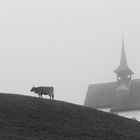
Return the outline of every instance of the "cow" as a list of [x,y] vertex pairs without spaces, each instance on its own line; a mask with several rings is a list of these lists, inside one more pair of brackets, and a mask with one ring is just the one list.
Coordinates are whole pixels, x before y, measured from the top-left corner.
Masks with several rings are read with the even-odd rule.
[[46,87],[42,86],[36,87],[33,86],[31,90],[30,91],[38,94],[39,98],[42,98],[43,93],[44,95],[48,95],[51,97],[49,98],[53,100],[54,98],[54,87]]

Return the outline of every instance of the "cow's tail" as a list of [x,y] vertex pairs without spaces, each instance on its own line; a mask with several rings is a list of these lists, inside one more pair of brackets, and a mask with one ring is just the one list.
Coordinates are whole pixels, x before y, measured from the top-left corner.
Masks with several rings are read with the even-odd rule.
[[54,100],[54,93],[52,93],[52,100]]
[[52,86],[52,100],[54,100],[54,88]]

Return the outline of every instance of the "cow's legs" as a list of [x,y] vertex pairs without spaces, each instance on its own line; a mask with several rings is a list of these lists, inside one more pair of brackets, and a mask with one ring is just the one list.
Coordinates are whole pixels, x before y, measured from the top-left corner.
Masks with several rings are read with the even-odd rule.
[[39,98],[42,98],[42,93],[38,93]]
[[53,94],[48,96],[50,96],[50,99],[54,100],[52,99],[54,99],[54,95]]
[[50,94],[49,93],[50,99],[51,100],[52,99],[52,95]]

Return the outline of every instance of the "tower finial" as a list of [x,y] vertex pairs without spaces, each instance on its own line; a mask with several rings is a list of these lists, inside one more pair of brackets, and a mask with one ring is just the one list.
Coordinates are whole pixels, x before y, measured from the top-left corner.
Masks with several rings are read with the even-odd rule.
[[124,49],[124,33],[122,31],[122,46]]

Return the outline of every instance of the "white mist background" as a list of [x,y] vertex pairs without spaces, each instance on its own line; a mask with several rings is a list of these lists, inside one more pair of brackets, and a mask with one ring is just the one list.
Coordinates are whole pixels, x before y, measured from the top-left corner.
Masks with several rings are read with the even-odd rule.
[[86,94],[89,83],[90,84],[115,81],[116,77],[113,71],[119,65],[121,50],[122,32],[124,33],[125,49],[129,67],[133,70],[135,74],[132,78],[140,78],[140,65],[139,61],[140,57],[140,7],[139,9],[140,2],[137,0],[105,0],[73,0],[69,1],[63,0],[40,0],[42,1],[34,0],[7,0],[3,1],[0,1],[0,92],[5,92],[29,95],[32,96],[38,96],[30,92],[32,85],[37,86],[54,86],[55,90],[55,99],[66,101],[78,104],[83,104]]

